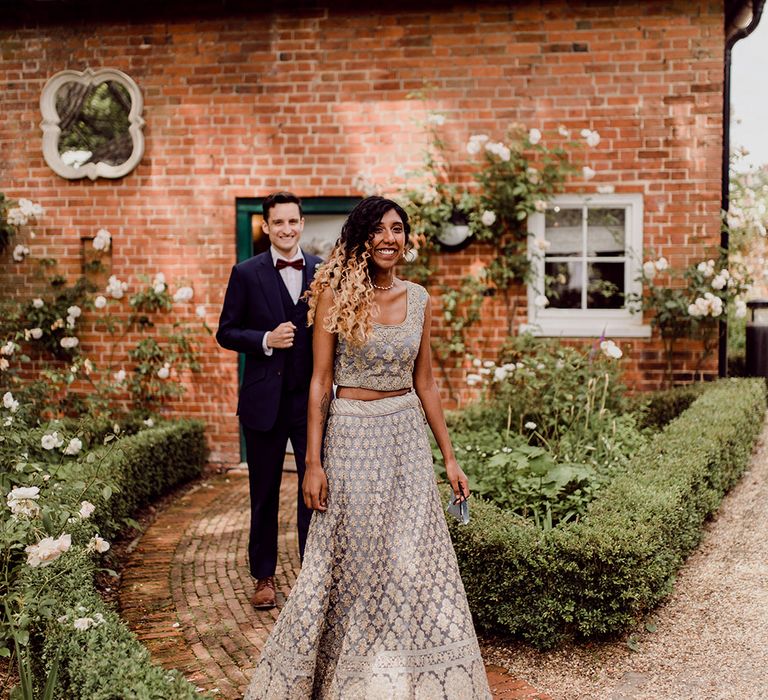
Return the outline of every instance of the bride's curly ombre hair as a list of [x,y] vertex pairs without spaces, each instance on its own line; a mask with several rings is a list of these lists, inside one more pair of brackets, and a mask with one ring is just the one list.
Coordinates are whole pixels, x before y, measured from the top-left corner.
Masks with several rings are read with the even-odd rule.
[[333,301],[323,325],[328,332],[337,334],[348,342],[357,345],[364,343],[370,335],[372,328],[371,316],[375,306],[372,276],[371,245],[374,231],[386,213],[394,209],[403,222],[406,247],[409,241],[410,226],[407,214],[402,207],[392,200],[377,196],[371,196],[361,201],[351,212],[343,225],[340,236],[326,262],[317,270],[309,291],[308,325],[314,324],[319,297],[326,288],[330,288],[333,294]]

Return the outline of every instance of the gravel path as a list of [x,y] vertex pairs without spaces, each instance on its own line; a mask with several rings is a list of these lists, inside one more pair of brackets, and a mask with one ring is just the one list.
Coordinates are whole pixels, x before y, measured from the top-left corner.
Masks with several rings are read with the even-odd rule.
[[715,519],[707,524],[700,547],[685,564],[668,601],[650,615],[643,626],[617,642],[572,646],[543,655],[521,645],[506,646],[489,640],[483,651],[486,661],[503,666],[557,700],[654,700],[662,699],[686,700],[755,700],[768,697],[768,425],[766,421],[746,475],[725,498]]

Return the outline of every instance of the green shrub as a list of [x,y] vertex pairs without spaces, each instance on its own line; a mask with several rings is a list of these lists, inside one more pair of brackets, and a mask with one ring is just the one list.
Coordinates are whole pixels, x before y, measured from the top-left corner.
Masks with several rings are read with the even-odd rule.
[[658,391],[645,395],[638,396],[636,400],[635,409],[640,427],[660,430],[683,412],[704,392],[708,385],[700,382]]
[[551,647],[567,638],[595,638],[620,632],[657,604],[670,591],[678,568],[698,543],[705,519],[715,512],[724,493],[735,484],[748,463],[754,441],[762,428],[766,405],[764,380],[730,379],[707,385],[705,392],[655,439],[638,452],[622,475],[617,476],[593,502],[584,520],[543,532],[517,517],[483,501],[474,502],[472,520],[466,527],[451,523],[450,527],[472,611],[479,628],[517,635],[541,648]]

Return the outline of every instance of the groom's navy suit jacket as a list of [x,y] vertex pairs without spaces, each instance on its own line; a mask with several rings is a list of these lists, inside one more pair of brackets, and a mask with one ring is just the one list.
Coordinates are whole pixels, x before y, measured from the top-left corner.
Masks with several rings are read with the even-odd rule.
[[[279,273],[275,270],[271,254],[269,250],[233,266],[225,297],[216,338],[222,347],[245,354],[245,367],[238,405],[238,414],[243,425],[253,430],[268,431],[274,427],[283,389],[308,390],[312,366],[312,330],[306,326],[307,304],[301,297],[294,308]],[[288,350],[274,349],[270,356],[264,354],[263,335],[289,319],[296,325],[293,349]],[[317,266],[322,262],[319,257],[305,253],[302,294],[311,284]],[[293,386],[284,386],[289,381]]]

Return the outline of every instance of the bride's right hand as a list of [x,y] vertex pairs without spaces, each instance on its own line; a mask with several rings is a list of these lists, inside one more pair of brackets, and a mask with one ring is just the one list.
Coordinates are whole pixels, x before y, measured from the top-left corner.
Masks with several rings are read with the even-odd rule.
[[327,507],[328,481],[324,470],[321,466],[313,467],[307,466],[302,483],[302,493],[305,505],[310,509],[322,512],[326,511]]

